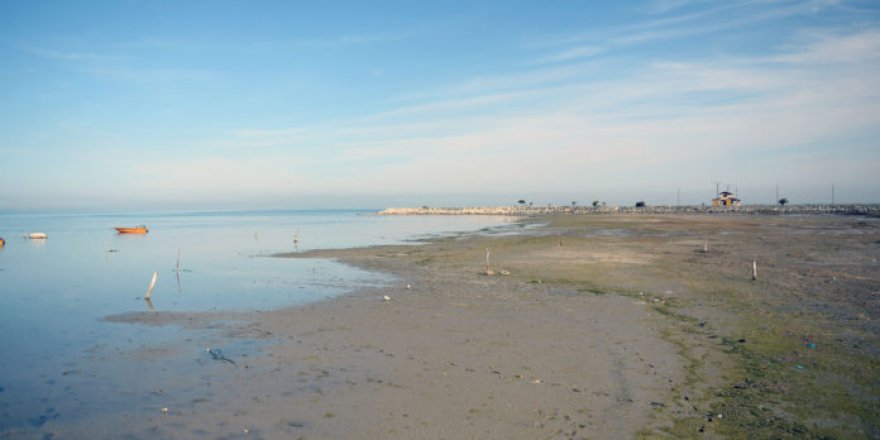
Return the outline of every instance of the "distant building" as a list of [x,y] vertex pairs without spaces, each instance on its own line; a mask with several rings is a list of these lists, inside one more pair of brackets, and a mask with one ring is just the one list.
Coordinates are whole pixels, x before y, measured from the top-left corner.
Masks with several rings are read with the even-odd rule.
[[733,193],[727,191],[723,191],[715,198],[711,200],[713,206],[736,206],[741,205],[741,200],[735,197]]

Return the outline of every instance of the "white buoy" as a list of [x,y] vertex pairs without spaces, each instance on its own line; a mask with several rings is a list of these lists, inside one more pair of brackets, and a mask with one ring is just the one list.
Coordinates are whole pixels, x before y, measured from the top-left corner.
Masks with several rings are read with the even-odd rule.
[[158,271],[155,271],[153,275],[150,283],[146,293],[145,298],[146,300],[150,300],[151,296],[151,292],[152,292],[155,286],[157,279],[158,275]]

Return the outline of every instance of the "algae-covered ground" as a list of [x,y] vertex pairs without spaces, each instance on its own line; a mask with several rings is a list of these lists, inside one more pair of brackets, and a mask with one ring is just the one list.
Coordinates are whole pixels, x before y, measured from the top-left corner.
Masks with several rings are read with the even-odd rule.
[[847,217],[743,216],[706,217],[702,216],[658,217],[639,216],[586,218],[569,216],[546,219],[547,226],[532,236],[486,240],[485,246],[492,248],[500,269],[527,280],[574,285],[583,293],[628,295],[641,300],[676,323],[664,334],[677,345],[688,364],[689,379],[674,405],[668,405],[656,415],[657,424],[641,432],[644,437],[696,437],[711,433],[730,438],[880,438],[880,327],[876,322],[880,309],[880,220],[873,218]]
[[[538,285],[554,286],[569,294],[624,296],[664,317],[663,338],[675,346],[686,370],[686,379],[671,386],[669,399],[652,407],[651,422],[637,433],[641,438],[880,438],[880,325],[880,222],[877,218],[833,216],[561,216],[528,221],[542,226],[523,228],[518,232],[438,239],[395,255],[405,263],[431,270],[474,271],[485,270],[487,249],[492,275]],[[384,252],[374,248],[343,256],[354,263],[369,266],[359,255]]]

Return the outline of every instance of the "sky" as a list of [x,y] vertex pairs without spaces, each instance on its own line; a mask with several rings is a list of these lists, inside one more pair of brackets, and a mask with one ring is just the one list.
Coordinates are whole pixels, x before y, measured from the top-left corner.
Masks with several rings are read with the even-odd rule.
[[714,196],[716,188],[736,190],[745,203],[774,203],[777,191],[793,203],[830,202],[833,185],[837,202],[880,202],[880,1],[860,0],[426,1],[40,1],[0,1],[0,210],[55,209],[181,209],[382,208],[388,206],[511,204],[522,198],[538,204],[604,201],[610,204],[700,204]]

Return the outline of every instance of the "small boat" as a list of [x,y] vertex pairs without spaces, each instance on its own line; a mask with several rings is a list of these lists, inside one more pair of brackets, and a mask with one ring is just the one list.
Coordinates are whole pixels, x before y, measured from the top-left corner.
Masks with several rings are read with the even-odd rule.
[[150,230],[144,225],[140,225],[135,227],[114,227],[119,234],[145,234]]
[[29,233],[27,236],[28,239],[47,239],[48,237],[49,236],[45,233],[41,232],[32,232],[34,233]]
[[0,248],[4,247],[5,243],[5,241],[1,236],[0,238]]

